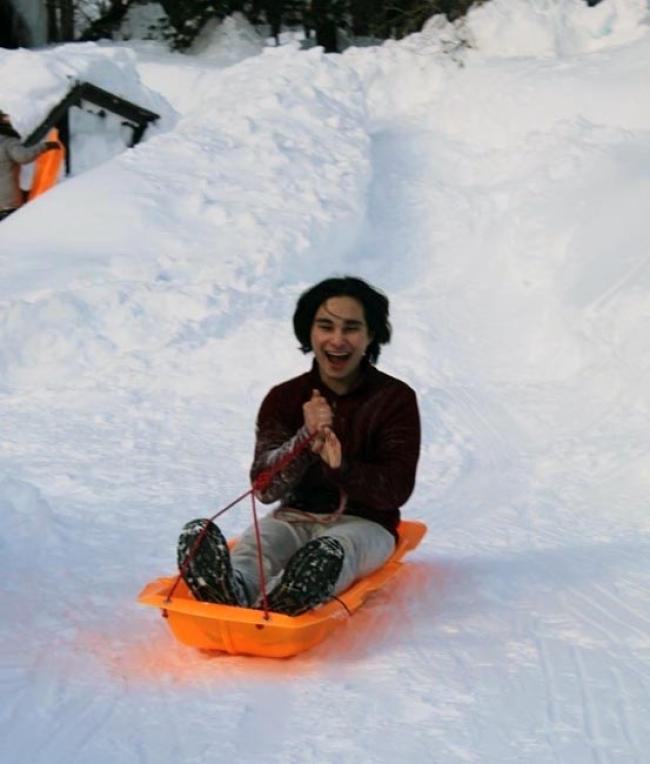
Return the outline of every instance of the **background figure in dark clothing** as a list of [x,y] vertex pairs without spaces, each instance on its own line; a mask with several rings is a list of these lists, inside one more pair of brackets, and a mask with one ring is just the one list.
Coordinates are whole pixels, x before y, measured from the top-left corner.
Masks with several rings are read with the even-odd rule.
[[[294,316],[294,329],[303,352],[313,352],[315,357],[311,370],[271,389],[263,401],[258,415],[252,481],[295,449],[296,445],[311,436],[310,444],[257,494],[264,503],[279,502],[279,507],[260,520],[264,569],[270,610],[296,615],[324,602],[348,588],[356,580],[381,567],[393,552],[401,508],[413,490],[420,445],[420,421],[415,393],[407,384],[374,368],[382,345],[390,340],[387,297],[358,278],[329,278],[306,291],[299,299]],[[261,595],[255,528],[245,531],[230,556],[225,539],[212,523],[183,575],[189,587],[198,600],[259,607]],[[179,567],[183,563],[207,521],[195,520],[185,526],[179,541]]]
[[13,212],[24,203],[23,192],[20,186],[20,165],[29,163],[33,161],[46,151],[61,148],[56,141],[45,141],[30,147],[23,146],[19,135],[12,126],[8,115],[0,110],[0,221]]

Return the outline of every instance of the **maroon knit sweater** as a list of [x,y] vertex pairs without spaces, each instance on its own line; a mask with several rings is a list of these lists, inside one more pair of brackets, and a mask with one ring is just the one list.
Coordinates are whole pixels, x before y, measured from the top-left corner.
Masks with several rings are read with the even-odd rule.
[[399,508],[406,502],[413,490],[420,445],[420,420],[415,392],[406,384],[366,363],[360,384],[346,395],[337,395],[321,382],[315,362],[310,371],[272,388],[263,401],[258,415],[255,454],[251,474],[252,481],[264,469],[272,465],[306,435],[302,407],[316,388],[327,399],[334,412],[333,429],[341,442],[343,455],[341,467],[333,470],[308,448],[272,480],[269,487],[257,495],[265,504],[280,500],[282,506],[318,514],[335,512],[340,502],[342,490],[348,496],[345,513],[376,521],[395,535],[400,517]]

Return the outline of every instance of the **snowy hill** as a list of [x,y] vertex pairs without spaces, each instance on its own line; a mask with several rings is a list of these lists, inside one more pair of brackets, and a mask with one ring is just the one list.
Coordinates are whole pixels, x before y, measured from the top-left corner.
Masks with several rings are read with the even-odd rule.
[[[330,55],[292,45],[267,47],[231,20],[191,55],[172,54],[153,44],[80,44],[39,51],[0,51],[0,105],[27,134],[77,78],[105,87],[162,115],[143,143],[114,157],[95,143],[81,148],[84,169],[0,224],[0,565],[4,616],[0,626],[0,762],[10,764],[169,762],[367,762],[644,764],[650,748],[650,603],[650,387],[650,227],[650,14],[646,0],[607,0],[590,9],[580,0],[492,0],[455,27],[438,18],[407,40]],[[427,522],[430,532],[400,577],[320,647],[289,662],[202,655],[173,642],[163,621],[134,601],[145,581],[173,571],[176,534],[185,520],[211,514],[245,489],[257,406],[268,387],[305,369],[289,321],[298,293],[318,279],[341,273],[361,275],[390,295],[394,338],[379,366],[407,380],[418,392],[425,430],[418,484],[404,514]],[[245,507],[226,516],[225,532],[236,533],[250,521]]]

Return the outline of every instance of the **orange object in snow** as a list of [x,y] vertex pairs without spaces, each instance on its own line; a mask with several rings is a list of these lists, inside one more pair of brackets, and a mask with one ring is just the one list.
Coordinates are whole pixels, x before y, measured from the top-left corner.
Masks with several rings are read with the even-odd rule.
[[31,201],[38,196],[51,188],[57,181],[59,177],[65,154],[64,145],[60,143],[58,129],[52,128],[46,137],[46,141],[52,141],[59,142],[60,148],[46,151],[39,156],[35,161],[35,166],[31,186],[28,195],[28,201]]
[[291,616],[271,612],[267,620],[261,610],[195,601],[184,581],[180,581],[172,598],[167,601],[167,596],[175,581],[175,577],[160,578],[146,585],[137,598],[140,603],[160,608],[175,636],[180,642],[199,649],[224,651],[228,653],[280,658],[292,656],[307,650],[319,643],[333,631],[339,623],[360,607],[368,595],[382,587],[402,567],[401,558],[420,543],[427,530],[426,524],[416,521],[402,520],[398,529],[399,541],[392,555],[382,568],[356,582],[338,597],[317,608],[298,616]]

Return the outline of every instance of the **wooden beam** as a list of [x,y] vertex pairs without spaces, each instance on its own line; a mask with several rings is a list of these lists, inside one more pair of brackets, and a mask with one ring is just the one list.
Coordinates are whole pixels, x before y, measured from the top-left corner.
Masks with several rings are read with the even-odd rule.
[[79,106],[84,100],[124,118],[136,123],[133,146],[140,140],[148,124],[159,119],[159,115],[140,106],[89,83],[77,83],[63,100],[53,108],[39,126],[23,141],[26,146],[32,145],[43,139],[51,127],[58,125],[71,106]]
[[158,119],[159,115],[111,93],[103,89],[89,83],[80,84],[82,100],[86,100],[98,106],[137,123],[148,123]]
[[24,141],[24,146],[30,146],[37,143],[42,140],[51,128],[57,125],[67,112],[71,106],[79,105],[80,101],[81,85],[77,84],[68,94],[64,99],[51,110],[43,121]]

